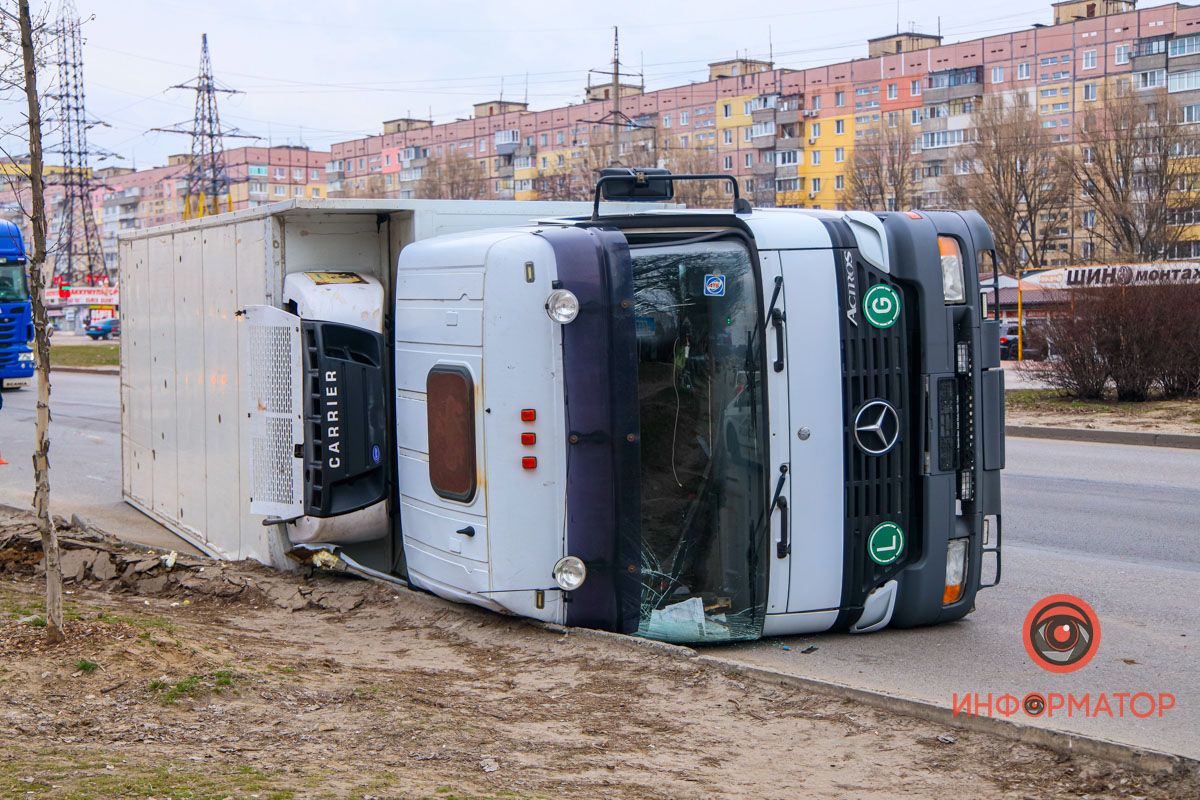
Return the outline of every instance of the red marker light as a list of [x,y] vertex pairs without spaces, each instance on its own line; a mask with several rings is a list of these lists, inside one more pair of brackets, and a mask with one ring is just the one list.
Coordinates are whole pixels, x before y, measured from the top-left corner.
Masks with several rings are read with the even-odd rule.
[[536,420],[536,409],[522,409],[520,413],[520,417],[523,422],[532,422]]
[[536,469],[537,465],[537,457],[527,456],[522,458],[522,465],[523,469],[528,470]]
[[523,445],[534,445],[536,442],[536,434],[531,432],[527,432],[521,434],[520,440]]

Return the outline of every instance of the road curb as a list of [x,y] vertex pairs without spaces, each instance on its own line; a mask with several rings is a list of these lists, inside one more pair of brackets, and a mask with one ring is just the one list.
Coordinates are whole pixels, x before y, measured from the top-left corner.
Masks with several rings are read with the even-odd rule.
[[1067,755],[1086,755],[1153,772],[1200,778],[1200,760],[1057,729],[1030,726],[1006,719],[962,714],[955,717],[949,708],[928,702],[748,665],[722,657],[705,655],[692,648],[611,632],[569,627],[550,623],[533,623],[546,630],[564,635],[572,635],[650,652],[712,667],[727,674],[748,677],[789,688],[800,689],[865,705],[885,712],[901,714],[962,730],[991,734],[1025,744],[1042,747]]
[[1188,449],[1200,449],[1200,436],[1196,435],[1090,429],[1083,429],[1018,425],[1006,425],[1005,430],[1006,436],[1021,438],[1032,438],[1130,445],[1168,447]]
[[104,366],[98,367],[72,366],[61,366],[51,363],[51,372],[67,372],[93,374],[108,375],[119,375],[120,371],[119,367],[108,367]]

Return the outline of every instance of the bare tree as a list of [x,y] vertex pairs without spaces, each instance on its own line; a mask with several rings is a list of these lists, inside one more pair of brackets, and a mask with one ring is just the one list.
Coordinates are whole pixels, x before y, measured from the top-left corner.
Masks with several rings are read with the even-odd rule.
[[914,134],[911,125],[901,123],[891,128],[881,121],[865,128],[863,135],[855,144],[846,175],[846,188],[842,198],[843,205],[850,208],[870,210],[904,210],[920,205],[920,183],[914,172],[920,168],[921,158],[919,151],[914,151]]
[[[716,148],[710,149],[704,146],[691,146],[670,149],[666,151],[664,161],[666,167],[674,174],[718,174],[718,154]],[[675,201],[692,208],[710,208],[725,207],[731,202],[725,194],[725,186],[717,181],[684,181],[674,183]]]
[[[45,42],[46,23],[44,15],[35,21],[32,17],[28,0],[19,0],[17,16],[6,8],[0,9],[5,19],[0,68],[0,93],[8,95],[24,94],[26,117],[23,124],[28,140],[27,169],[22,162],[16,168],[29,185],[29,208],[21,207],[30,224],[32,241],[27,261],[35,334],[35,355],[37,382],[35,449],[32,457],[35,481],[33,505],[45,557],[47,639],[59,642],[63,637],[62,580],[57,532],[50,512],[49,449],[50,395],[50,351],[45,302],[47,251],[47,221],[42,138],[43,106],[38,87],[38,78]],[[19,44],[13,41],[11,22],[17,22]],[[19,136],[18,129],[3,131],[0,137]],[[6,152],[11,164],[19,163]]]
[[487,176],[482,166],[462,149],[452,145],[446,145],[444,155],[429,158],[415,189],[415,197],[430,199],[478,199],[484,195]]
[[1175,222],[1195,208],[1195,157],[1200,155],[1200,131],[1185,119],[1182,107],[1163,89],[1133,90],[1125,80],[1109,88],[1083,118],[1077,144],[1079,152],[1072,164],[1072,174],[1083,204],[1095,213],[1094,237],[1103,245],[1107,259],[1158,259],[1170,256],[1172,248],[1180,242],[1187,228]]
[[1022,93],[987,97],[971,119],[975,137],[959,150],[967,173],[956,174],[960,169],[950,169],[943,179],[943,190],[952,206],[978,210],[993,231],[1000,267],[1010,272],[1022,267],[1040,268],[1047,265],[1048,257],[1056,252],[1059,229],[1068,226],[1074,189],[1068,150],[1052,141],[1028,95]]

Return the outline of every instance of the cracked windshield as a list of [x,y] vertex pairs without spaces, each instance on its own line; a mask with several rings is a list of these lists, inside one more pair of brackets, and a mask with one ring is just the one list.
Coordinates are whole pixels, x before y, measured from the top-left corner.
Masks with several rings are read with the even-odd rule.
[[719,641],[754,638],[760,635],[765,609],[765,457],[763,443],[765,404],[762,390],[758,292],[752,264],[745,248],[736,242],[723,241],[633,250],[636,322],[638,335],[642,489],[641,493],[642,611],[638,634],[668,641]]

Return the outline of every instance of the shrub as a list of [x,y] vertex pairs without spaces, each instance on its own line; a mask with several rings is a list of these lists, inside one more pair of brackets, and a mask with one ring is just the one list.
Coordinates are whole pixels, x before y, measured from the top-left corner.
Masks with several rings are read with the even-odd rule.
[[1200,284],[1161,284],[1149,286],[1097,287],[1070,291],[1070,309],[1046,322],[1046,333],[1058,358],[1051,361],[1045,379],[1075,398],[1100,399],[1111,380],[1120,401],[1143,401],[1156,392],[1166,397],[1200,397]]

